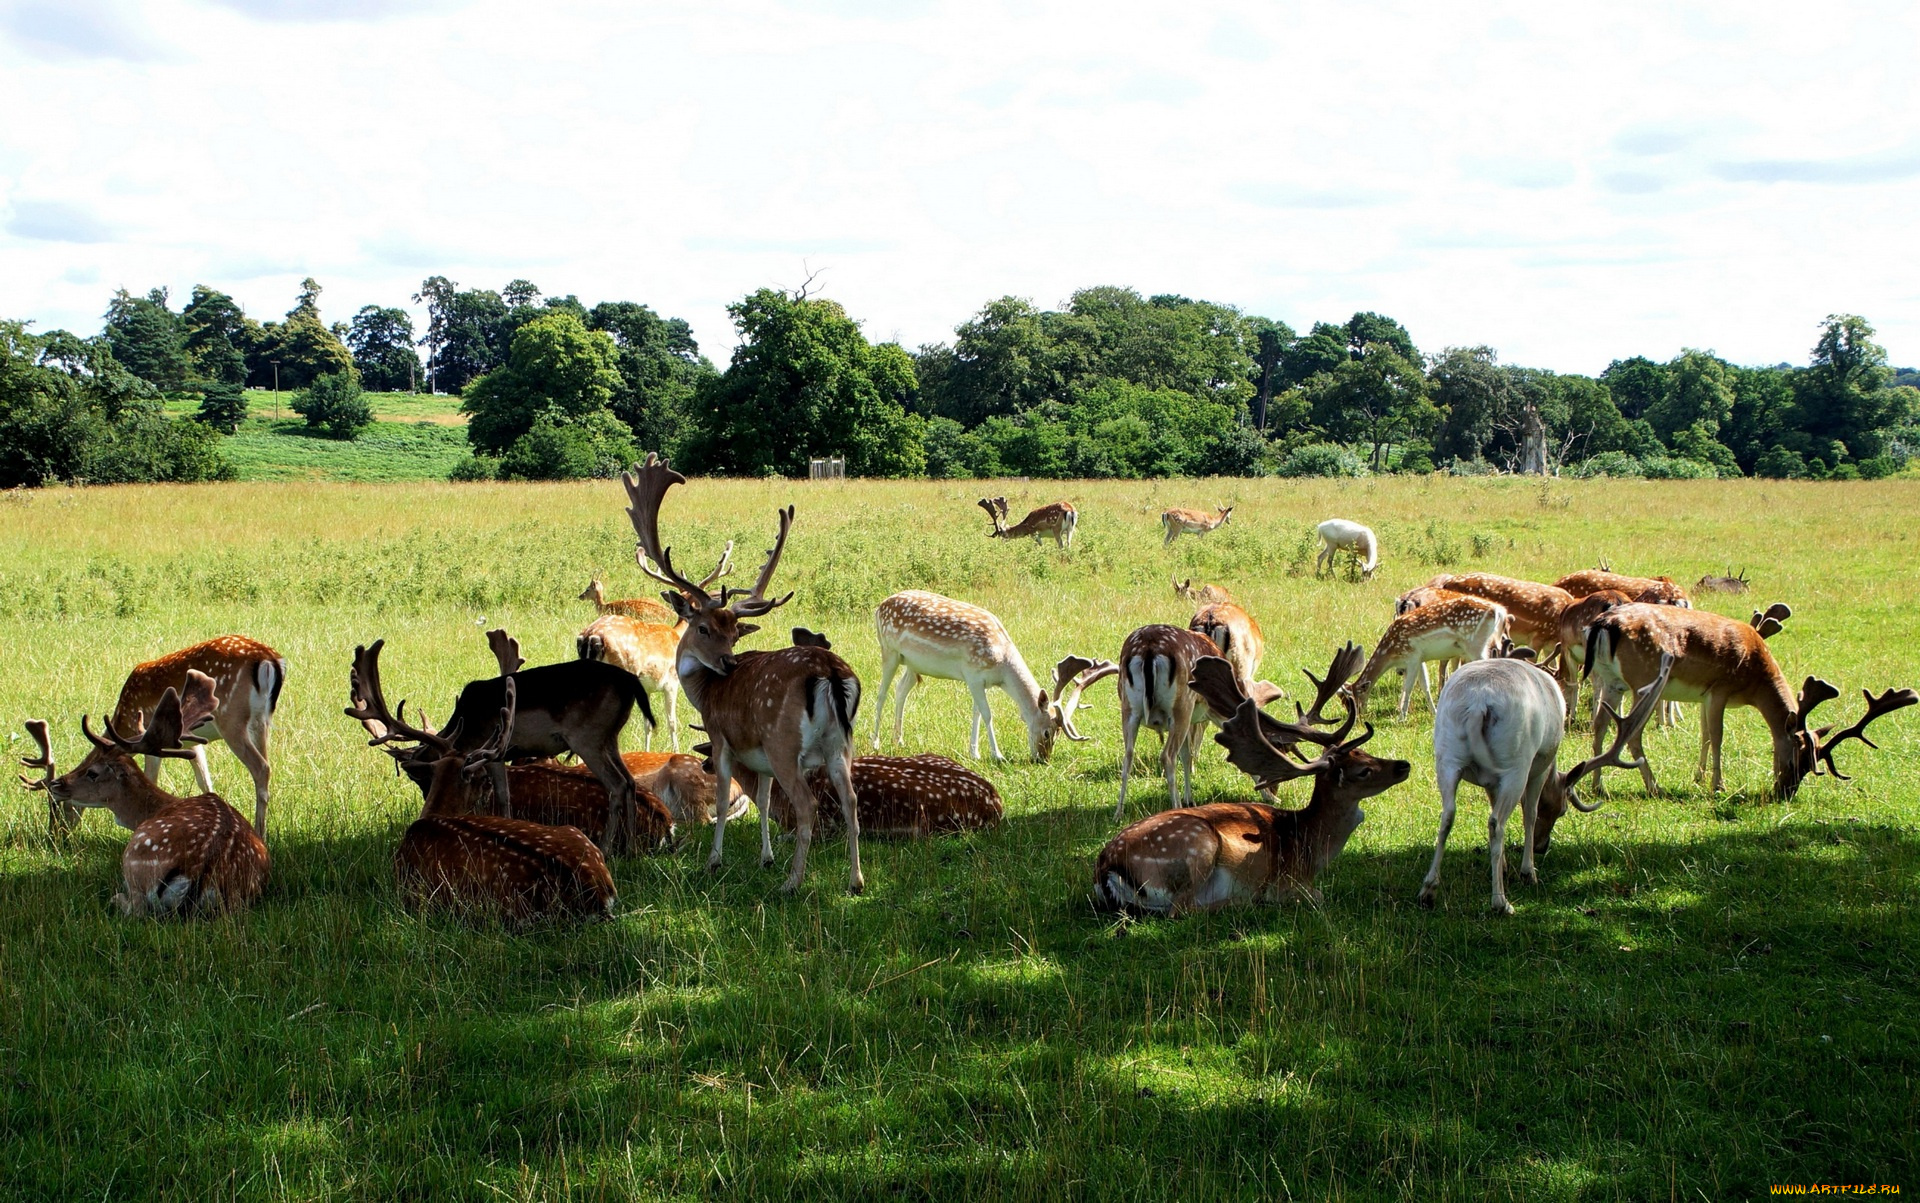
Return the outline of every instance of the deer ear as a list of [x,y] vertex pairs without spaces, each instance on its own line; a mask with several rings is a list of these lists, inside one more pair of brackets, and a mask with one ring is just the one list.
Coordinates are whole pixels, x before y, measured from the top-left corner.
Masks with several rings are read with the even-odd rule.
[[760,630],[759,625],[751,623],[739,623],[736,627],[736,637],[744,637]]

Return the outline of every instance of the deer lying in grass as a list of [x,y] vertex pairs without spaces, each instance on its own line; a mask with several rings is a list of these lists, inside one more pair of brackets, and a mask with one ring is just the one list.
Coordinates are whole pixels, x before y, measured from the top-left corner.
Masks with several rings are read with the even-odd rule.
[[1433,906],[1444,849],[1456,815],[1456,792],[1462,781],[1485,788],[1490,802],[1489,847],[1492,887],[1491,910],[1506,916],[1514,912],[1504,888],[1505,830],[1516,805],[1522,813],[1523,843],[1520,879],[1528,884],[1536,883],[1535,857],[1548,851],[1554,825],[1570,806],[1585,813],[1598,809],[1601,803],[1582,804],[1576,789],[1579,780],[1603,766],[1638,767],[1637,763],[1619,759],[1623,746],[1637,738],[1654,711],[1673,664],[1669,656],[1624,721],[1609,709],[1619,731],[1606,752],[1581,762],[1564,774],[1557,770],[1556,759],[1564,734],[1564,703],[1557,680],[1536,666],[1520,659],[1488,659],[1465,665],[1443,687],[1436,710],[1433,740],[1436,776],[1442,807],[1434,857],[1417,899],[1423,907]]
[[[1283,724],[1260,711],[1256,701],[1243,696],[1215,740],[1228,749],[1228,760],[1266,790],[1297,778],[1313,778],[1313,791],[1305,808],[1288,811],[1260,803],[1222,803],[1158,813],[1125,828],[1102,849],[1095,866],[1093,896],[1096,909],[1174,916],[1299,896],[1317,905],[1323,901],[1315,878],[1339,853],[1365,816],[1358,803],[1408,779],[1408,761],[1376,759],[1359,749],[1373,735],[1370,724],[1359,738],[1347,739],[1358,714],[1350,697],[1342,696],[1347,715],[1344,725],[1329,735],[1306,725]],[[1223,707],[1238,689],[1231,666],[1220,658],[1202,658],[1195,666],[1192,687]],[[1283,729],[1294,744],[1311,743],[1323,748],[1318,759],[1302,764],[1284,754],[1267,734]]]
[[[1695,781],[1706,779],[1710,765],[1712,792],[1723,790],[1721,751],[1725,710],[1746,705],[1757,709],[1768,726],[1773,746],[1773,796],[1781,801],[1793,797],[1806,777],[1833,770],[1831,751],[1848,737],[1873,746],[1862,734],[1872,720],[1920,701],[1913,689],[1890,689],[1877,697],[1867,692],[1866,717],[1829,738],[1832,728],[1810,729],[1807,717],[1816,706],[1840,696],[1838,689],[1809,675],[1796,697],[1760,633],[1754,625],[1708,612],[1665,605],[1637,603],[1613,607],[1590,627],[1585,662],[1602,702],[1610,702],[1653,681],[1664,656],[1674,657],[1673,671],[1660,696],[1670,700],[1701,703],[1701,753]],[[1636,738],[1631,745],[1648,793],[1658,795],[1658,787]],[[1594,738],[1597,751],[1606,725],[1596,717]],[[1600,792],[1600,777],[1595,771],[1595,789]]]
[[1372,688],[1388,671],[1399,670],[1405,678],[1397,711],[1402,719],[1408,715],[1415,683],[1425,679],[1424,666],[1428,661],[1481,660],[1505,630],[1508,619],[1504,606],[1481,598],[1463,595],[1426,605],[1394,617],[1352,687],[1354,697],[1363,714]]
[[1729,564],[1728,575],[1723,576],[1703,575],[1695,584],[1695,592],[1719,592],[1731,594],[1743,594],[1749,591],[1750,585],[1745,569],[1735,576]]
[[1227,588],[1216,584],[1203,584],[1196,587],[1191,577],[1183,581],[1170,578],[1175,595],[1201,606],[1219,603],[1231,603],[1235,600]]
[[[866,756],[854,758],[852,773],[863,836],[918,838],[997,826],[1003,817],[1003,805],[996,788],[985,778],[943,756],[925,754],[907,757]],[[794,811],[783,790],[776,783],[770,798],[773,821],[787,831],[794,828]],[[828,788],[824,771],[815,769],[810,783],[817,792]],[[822,812],[823,831],[838,826],[829,810]]]
[[[1018,708],[1028,733],[1030,756],[1042,764],[1050,758],[1058,732],[1083,741],[1071,718],[1087,686],[1117,671],[1111,664],[1067,657],[1056,668],[1053,699],[1039,686],[1000,620],[983,608],[919,589],[899,592],[884,600],[874,612],[881,667],[872,743],[879,750],[887,697],[897,673],[904,667],[894,713],[896,746],[903,741],[904,714],[908,697],[922,678],[964,681],[972,699],[972,729],[968,754],[977,759],[983,724],[994,760],[1005,760],[998,744],[986,690],[1001,688]],[[1078,666],[1070,673],[1064,671],[1070,663]]]
[[1031,536],[1037,544],[1043,536],[1052,536],[1061,550],[1070,550],[1073,535],[1077,522],[1077,511],[1069,502],[1060,501],[1031,510],[1016,526],[1007,527],[1008,505],[1005,497],[981,498],[977,503],[986,510],[993,523],[992,538],[1013,539]]
[[378,722],[388,733],[373,742],[412,741],[434,758],[422,816],[408,827],[394,856],[397,890],[406,907],[445,906],[491,914],[513,924],[560,917],[605,918],[612,914],[616,889],[601,850],[577,827],[548,825],[526,820],[464,813],[473,785],[462,778],[481,775],[512,746],[517,682],[508,677],[503,688],[503,707],[489,737],[470,751],[461,751],[452,741],[404,722],[404,704],[391,714],[387,712],[376,674],[364,684],[367,704],[348,712],[366,722]]
[[183,691],[167,688],[156,701],[143,728],[132,738],[121,735],[111,720],[104,725],[105,735],[95,735],[84,715],[80,725],[95,749],[73,770],[56,778],[47,725],[43,720],[30,720],[26,727],[41,748],[39,758],[23,758],[24,766],[44,770],[40,781],[21,777],[28,788],[46,792],[53,805],[110,810],[119,825],[133,831],[122,857],[123,890],[112,899],[126,915],[194,915],[237,909],[252,904],[262,893],[269,868],[267,847],[238,811],[213,792],[183,798],[164,791],[136,764],[135,758],[191,758],[196,737],[188,733],[210,720],[218,708],[213,677],[191,668],[184,673]]
[[1362,578],[1370,578],[1379,565],[1378,544],[1374,532],[1361,524],[1342,519],[1332,519],[1318,524],[1315,531],[1324,545],[1316,560],[1315,574],[1332,569],[1337,552],[1344,550],[1352,553],[1360,563]]
[[1163,511],[1160,518],[1165,534],[1163,547],[1168,546],[1182,534],[1203,535],[1228,522],[1233,506],[1221,506],[1217,516],[1198,510],[1175,508]]

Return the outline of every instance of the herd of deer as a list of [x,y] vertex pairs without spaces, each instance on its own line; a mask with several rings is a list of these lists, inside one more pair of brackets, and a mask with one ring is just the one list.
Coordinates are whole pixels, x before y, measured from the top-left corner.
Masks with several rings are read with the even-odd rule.
[[[875,612],[882,675],[871,740],[877,754],[895,679],[894,742],[902,742],[907,699],[923,677],[963,681],[972,699],[971,757],[984,727],[991,757],[1002,760],[986,690],[1004,690],[1023,719],[1033,760],[1047,762],[1058,736],[1087,741],[1073,721],[1091,684],[1116,676],[1123,747],[1116,821],[1124,820],[1140,728],[1158,731],[1169,809],[1122,829],[1098,854],[1092,895],[1099,908],[1166,915],[1318,893],[1313,882],[1363,820],[1360,802],[1408,779],[1411,763],[1366,754],[1368,695],[1389,670],[1403,674],[1399,713],[1409,712],[1416,680],[1427,683],[1441,816],[1434,858],[1418,898],[1431,905],[1461,781],[1487,790],[1493,910],[1512,913],[1504,888],[1504,831],[1516,807],[1523,817],[1521,878],[1528,883],[1561,815],[1600,806],[1602,768],[1638,769],[1650,794],[1659,792],[1641,746],[1646,724],[1678,701],[1702,705],[1700,771],[1720,790],[1723,713],[1731,705],[1758,709],[1774,738],[1774,794],[1789,798],[1809,774],[1834,774],[1833,751],[1880,716],[1920,702],[1911,688],[1866,695],[1865,716],[1845,729],[1809,726],[1809,714],[1839,691],[1813,676],[1793,692],[1766,643],[1792,614],[1780,604],[1741,622],[1697,609],[1672,579],[1619,576],[1603,567],[1544,584],[1481,573],[1443,574],[1404,594],[1371,655],[1346,643],[1290,722],[1265,711],[1284,691],[1257,676],[1265,644],[1256,620],[1220,585],[1173,584],[1196,609],[1185,627],[1155,623],[1130,632],[1114,661],[1065,656],[1043,689],[1000,620],[982,607],[916,589],[893,594]],[[759,619],[793,598],[769,592],[794,518],[790,505],[751,588],[714,587],[732,573],[732,543],[698,580],[678,570],[658,528],[662,500],[686,479],[654,455],[623,476],[639,568],[666,588],[661,601],[607,599],[598,579],[582,594],[600,613],[576,639],[576,659],[528,668],[505,630],[487,632],[499,673],[463,687],[444,726],[386,703],[379,640],[354,651],[346,712],[421,790],[424,805],[394,855],[398,893],[409,906],[458,905],[514,920],[610,915],[616,896],[608,859],[672,846],[681,827],[712,825],[709,870],[721,866],[726,825],[752,803],[760,815],[760,864],[772,866],[774,821],[794,836],[788,893],[801,885],[814,832],[839,827],[848,843],[848,891],[862,891],[861,833],[916,837],[995,826],[1003,804],[989,780],[943,756],[854,756],[861,682],[824,636],[796,627],[787,648],[738,650]],[[84,807],[106,808],[129,831],[117,903],[129,914],[195,914],[245,906],[267,883],[268,732],[288,669],[266,644],[227,635],[134,668],[100,734],[81,718],[93,751],[73,770],[57,776],[46,721],[25,724],[40,749],[26,786],[47,793],[51,831],[70,831]],[[1193,806],[1192,763],[1208,728],[1263,800]],[[1068,550],[1078,515],[1066,501],[1043,507],[1009,527],[1005,498],[981,499],[997,538],[1051,535]],[[224,740],[255,783],[252,824],[213,791],[203,743]],[[1319,525],[1322,571],[1344,550],[1368,577],[1379,567],[1378,541],[1363,525],[1336,519]],[[1594,681],[1593,754],[1562,773],[1555,763],[1585,677]],[[671,751],[620,752],[620,735],[635,710],[654,728],[653,693],[664,698]],[[1225,525],[1232,510],[1164,512],[1165,542]],[[157,784],[164,758],[191,759],[201,793],[181,798]],[[676,700],[684,690],[707,741],[681,754]],[[1305,807],[1281,808],[1276,789],[1302,777],[1314,782]],[[1696,590],[1745,593],[1745,574],[1701,578]],[[1427,665],[1456,666],[1433,700]],[[1582,803],[1577,786],[1590,776],[1594,802]]]

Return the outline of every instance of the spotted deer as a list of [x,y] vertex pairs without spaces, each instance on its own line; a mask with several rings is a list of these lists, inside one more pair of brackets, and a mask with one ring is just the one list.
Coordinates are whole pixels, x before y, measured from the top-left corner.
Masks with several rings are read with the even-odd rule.
[[1181,534],[1191,534],[1197,537],[1210,532],[1227,523],[1234,506],[1221,506],[1217,515],[1209,514],[1205,511],[1181,508],[1174,508],[1163,511],[1160,518],[1165,534],[1163,547],[1168,546]]
[[1235,600],[1227,588],[1216,584],[1203,584],[1196,587],[1191,577],[1183,581],[1170,578],[1175,595],[1198,605],[1207,605],[1224,602],[1230,603]]
[[[1228,761],[1265,789],[1303,778],[1313,779],[1313,790],[1304,809],[1283,809],[1260,803],[1220,803],[1161,812],[1126,827],[1103,848],[1095,865],[1093,897],[1097,909],[1172,916],[1299,897],[1317,905],[1324,901],[1315,881],[1365,818],[1360,802],[1406,780],[1412,767],[1408,761],[1377,759],[1359,749],[1374,733],[1370,724],[1359,738],[1349,738],[1357,713],[1351,697],[1342,695],[1348,718],[1336,732],[1324,733],[1306,725],[1284,724],[1262,713],[1254,699],[1244,697],[1214,739],[1228,749]],[[1286,755],[1267,735],[1279,729],[1290,733],[1290,745],[1315,744],[1322,750],[1317,758],[1304,764]],[[1215,664],[1219,689],[1234,689],[1233,670],[1218,658],[1201,658],[1196,674]]]
[[136,735],[125,737],[111,719],[104,724],[104,735],[96,735],[84,715],[80,726],[95,749],[73,770],[57,777],[46,722],[31,719],[26,727],[41,748],[39,757],[22,759],[26,767],[44,770],[41,780],[21,778],[28,788],[46,792],[52,802],[66,807],[108,809],[119,825],[132,831],[121,861],[123,890],[112,899],[126,916],[211,914],[248,906],[262,894],[269,869],[268,848],[239,812],[212,791],[186,798],[167,793],[136,763],[135,758],[190,758],[197,739],[191,732],[212,720],[218,709],[214,678],[196,669],[186,669],[180,690],[168,686],[154,702]]
[[1507,612],[1510,622],[1508,634],[1516,644],[1533,648],[1543,656],[1558,645],[1558,619],[1561,611],[1575,600],[1574,595],[1559,587],[1486,573],[1441,574],[1428,582],[1428,587],[1482,598],[1500,604]]
[[1418,897],[1421,906],[1433,906],[1446,841],[1455,820],[1457,790],[1462,781],[1485,788],[1491,807],[1488,830],[1493,912],[1510,916],[1514,911],[1504,889],[1505,831],[1515,807],[1521,810],[1523,834],[1520,879],[1527,884],[1536,883],[1535,857],[1548,851],[1553,827],[1570,806],[1585,813],[1598,809],[1602,802],[1583,804],[1578,797],[1577,782],[1604,765],[1633,769],[1638,763],[1620,759],[1623,747],[1646,727],[1671,670],[1671,657],[1666,657],[1657,678],[1645,689],[1624,721],[1608,707],[1618,731],[1609,749],[1560,773],[1555,763],[1564,735],[1564,707],[1558,681],[1533,664],[1510,658],[1485,659],[1461,667],[1443,689],[1436,709],[1433,741],[1436,776],[1442,808],[1434,856]]
[[[723,812],[734,780],[749,787],[761,816],[761,860],[764,868],[773,864],[769,794],[776,779],[794,802],[797,816],[793,864],[782,891],[792,893],[803,880],[819,804],[805,777],[813,768],[825,768],[843,812],[849,855],[848,890],[856,895],[865,888],[860,862],[857,799],[851,776],[853,726],[861,696],[860,682],[849,665],[828,648],[811,643],[770,651],[736,651],[737,640],[759,629],[743,619],[764,615],[792,599],[767,595],[786,543],[794,513],[791,505],[779,512],[778,535],[751,590],[727,589],[715,594],[676,571],[658,533],[659,508],[668,491],[686,478],[653,453],[644,464],[623,475],[630,517],[648,573],[674,591],[665,595],[686,625],[678,650],[677,669],[686,694],[700,714],[714,753],[717,809]],[[726,815],[718,815],[708,869],[721,867]]]
[[[1116,822],[1124,816],[1136,741],[1142,724],[1164,736],[1160,760],[1170,808],[1192,804],[1191,771],[1194,744],[1212,715],[1188,683],[1194,664],[1203,656],[1219,657],[1220,649],[1208,636],[1168,625],[1156,624],[1136,628],[1124,641],[1118,662],[1120,706],[1123,734],[1120,792],[1114,816]],[[1184,791],[1176,782],[1176,766],[1184,770]]]
[[603,852],[579,828],[466,812],[474,778],[485,774],[487,766],[504,758],[513,744],[517,681],[507,677],[502,690],[503,706],[486,740],[465,752],[444,736],[406,723],[403,708],[387,711],[375,662],[369,676],[356,681],[356,697],[362,704],[349,709],[351,716],[380,725],[386,733],[373,742],[412,741],[434,758],[422,816],[408,827],[394,856],[396,884],[402,903],[410,909],[445,907],[491,915],[515,924],[555,918],[605,918],[611,915],[617,894]]
[[[594,620],[576,637],[576,653],[579,660],[603,662],[617,666],[636,677],[651,692],[664,700],[666,728],[673,751],[681,749],[677,707],[680,685],[675,662],[683,630],[681,624],[668,625],[610,613]],[[653,727],[648,724],[642,746],[650,749]]]
[[[1840,692],[1825,681],[1809,676],[1796,696],[1759,631],[1751,624],[1708,612],[1662,604],[1632,603],[1613,607],[1591,623],[1585,662],[1602,702],[1612,704],[1630,690],[1642,689],[1656,678],[1663,657],[1673,657],[1672,674],[1659,695],[1668,700],[1701,703],[1701,753],[1695,781],[1706,779],[1710,764],[1712,792],[1723,790],[1721,754],[1725,710],[1742,706],[1755,708],[1769,727],[1773,748],[1773,797],[1783,800],[1793,797],[1806,778],[1833,769],[1832,750],[1850,737],[1874,747],[1862,733],[1872,720],[1920,701],[1913,689],[1889,689],[1877,697],[1867,692],[1865,718],[1829,737],[1832,728],[1809,728],[1808,716],[1818,705],[1838,697]],[[1659,789],[1636,737],[1630,743],[1648,793],[1658,795]],[[1596,716],[1594,738],[1596,751],[1604,737],[1606,722]],[[1601,792],[1600,774],[1595,770],[1595,790]]]
[[1277,688],[1256,689],[1256,681],[1259,664],[1264,655],[1265,645],[1259,625],[1245,609],[1230,601],[1203,605],[1190,620],[1187,628],[1210,639],[1239,675],[1243,690],[1253,694],[1263,706],[1278,696]]
[[[285,659],[267,645],[245,636],[225,635],[138,665],[129,672],[108,723],[110,728],[137,729],[144,725],[167,689],[183,690],[189,672],[198,671],[212,678],[219,702],[193,733],[196,741],[181,759],[190,759],[198,786],[203,793],[214,793],[203,742],[222,739],[252,778],[255,799],[254,832],[264,839],[270,795],[269,732],[287,674]],[[162,757],[146,756],[143,761],[149,778],[158,784]]]
[[[852,773],[863,836],[914,838],[995,827],[1002,821],[1003,805],[997,790],[986,778],[943,756],[926,754],[904,757],[868,756],[854,758]],[[770,798],[774,823],[787,830],[794,829],[794,811],[783,790],[776,784]],[[825,773],[817,769],[812,774],[815,791],[826,788]],[[825,830],[838,826],[830,812],[822,812]]]
[[1508,619],[1504,606],[1478,597],[1462,596],[1430,604],[1394,617],[1350,690],[1363,713],[1372,688],[1388,671],[1399,670],[1405,676],[1397,713],[1403,718],[1408,715],[1415,682],[1425,678],[1421,670],[1428,661],[1456,659],[1466,661],[1482,659],[1505,630]]
[[646,623],[673,626],[680,621],[671,608],[659,601],[647,598],[607,599],[600,579],[593,579],[577,600],[592,602],[599,616],[622,616]]
[[895,708],[894,744],[901,744],[907,698],[922,678],[964,681],[972,700],[972,728],[968,754],[977,759],[983,724],[994,760],[1005,760],[997,743],[987,689],[1001,688],[1015,704],[1027,729],[1030,755],[1042,764],[1050,758],[1057,733],[1083,740],[1071,720],[1086,686],[1118,670],[1106,662],[1082,661],[1071,676],[1060,671],[1073,657],[1057,666],[1052,700],[1034,677],[999,618],[983,608],[926,591],[907,590],[886,598],[874,612],[881,667],[872,745],[879,750],[887,698],[897,673],[904,667]]
[[993,523],[992,538],[1013,539],[1031,536],[1037,544],[1043,536],[1052,536],[1061,550],[1070,550],[1073,535],[1077,522],[1077,510],[1067,501],[1059,501],[1032,510],[1015,526],[1007,527],[1008,503],[1004,497],[979,499],[978,504],[986,510]]
[[1565,590],[1577,599],[1602,590],[1614,590],[1627,594],[1634,602],[1690,607],[1691,601],[1685,590],[1669,577],[1650,578],[1629,576],[1615,573],[1604,567],[1569,574],[1555,582],[1556,586]]

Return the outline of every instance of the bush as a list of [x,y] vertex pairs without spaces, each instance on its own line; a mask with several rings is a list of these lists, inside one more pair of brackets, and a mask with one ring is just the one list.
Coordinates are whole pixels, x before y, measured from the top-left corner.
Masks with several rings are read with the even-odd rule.
[[1497,475],[1498,469],[1481,458],[1467,459],[1456,457],[1449,466],[1448,471],[1449,475],[1460,477],[1479,477]]
[[373,421],[371,410],[355,374],[351,372],[336,372],[317,377],[293,399],[291,409],[305,417],[308,428],[334,438],[352,439]]
[[1646,475],[1640,460],[1633,455],[1623,451],[1614,450],[1599,453],[1580,463],[1571,470],[1570,475],[1579,479],[1589,479],[1599,477],[1637,478]]
[[1800,452],[1789,450],[1778,443],[1760,456],[1755,467],[1755,476],[1779,479],[1805,479],[1810,475],[1806,460]]
[[1900,463],[1891,456],[1879,455],[1860,461],[1858,467],[1861,479],[1872,480],[1882,479],[1898,472],[1901,467]]
[[465,459],[459,462],[449,471],[448,478],[451,482],[467,482],[490,481],[499,479],[500,459],[482,455],[470,455]]
[[1226,429],[1203,449],[1196,467],[1198,474],[1209,476],[1254,477],[1272,474],[1273,466],[1269,445],[1264,436],[1249,427],[1235,425]]
[[207,385],[198,412],[198,420],[218,432],[232,435],[249,412],[241,385],[225,382],[215,382]]
[[544,416],[514,442],[498,465],[500,479],[559,480],[613,477],[640,456],[626,427],[608,411],[602,410],[576,422],[562,423]]
[[190,419],[170,420],[156,411],[130,408],[115,421],[100,428],[82,449],[76,477],[94,485],[162,481],[182,483],[233,479],[235,471],[220,451],[220,435],[208,425]]
[[1684,458],[1661,456],[1652,456],[1642,459],[1641,465],[1647,479],[1717,479],[1719,474],[1712,464]]
[[1288,454],[1277,468],[1277,475],[1284,477],[1363,477],[1369,474],[1367,466],[1353,451],[1335,444],[1317,443],[1298,447]]

